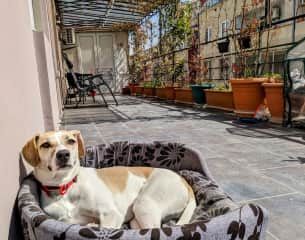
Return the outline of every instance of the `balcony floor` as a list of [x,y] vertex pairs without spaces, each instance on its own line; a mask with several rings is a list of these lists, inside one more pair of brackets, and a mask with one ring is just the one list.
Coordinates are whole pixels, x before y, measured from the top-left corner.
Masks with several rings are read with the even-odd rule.
[[285,129],[275,125],[267,124],[240,125],[234,121],[234,115],[215,110],[197,109],[163,103],[153,100],[130,97],[118,97],[120,106],[111,105],[107,108],[89,108],[69,109],[65,110],[62,126],[63,129],[80,129],[87,145],[124,140],[136,142],[148,142],[156,140],[181,142],[199,149],[206,160],[213,175],[227,193],[237,202],[257,202],[269,210],[270,220],[267,240],[299,240],[304,239],[305,225],[305,139],[305,132],[295,129]]

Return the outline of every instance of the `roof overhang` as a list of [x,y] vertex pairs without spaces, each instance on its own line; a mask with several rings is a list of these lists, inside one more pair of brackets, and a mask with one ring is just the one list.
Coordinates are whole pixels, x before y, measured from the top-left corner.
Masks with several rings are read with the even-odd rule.
[[143,18],[153,11],[157,6],[163,4],[168,1],[140,0],[55,0],[57,14],[61,26],[65,28],[86,29],[91,28],[105,30],[113,30],[119,28],[124,28],[129,29],[133,26],[139,24]]

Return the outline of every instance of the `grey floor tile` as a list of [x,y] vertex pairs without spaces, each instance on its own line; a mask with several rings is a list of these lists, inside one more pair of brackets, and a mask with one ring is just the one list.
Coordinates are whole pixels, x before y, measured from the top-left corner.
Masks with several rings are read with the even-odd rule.
[[206,159],[210,170],[215,178],[217,182],[219,182],[222,188],[236,201],[243,201],[282,194],[293,192],[293,190],[278,182],[269,177],[264,176],[258,172],[245,168],[229,159],[225,157],[223,158],[210,158]]
[[305,240],[305,227],[304,223],[305,209],[305,196],[300,194],[295,194],[286,196],[273,198],[262,200],[256,201],[268,210],[269,214],[269,226],[268,231],[269,231],[280,240]]
[[295,167],[288,167],[276,169],[271,169],[263,171],[262,172],[263,174],[272,178],[284,184],[305,194],[305,166],[297,166]]

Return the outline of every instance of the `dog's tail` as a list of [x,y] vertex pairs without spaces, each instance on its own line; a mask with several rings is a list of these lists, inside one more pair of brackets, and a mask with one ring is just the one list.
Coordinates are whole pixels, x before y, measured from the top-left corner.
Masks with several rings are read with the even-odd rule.
[[190,221],[193,215],[194,211],[196,207],[196,201],[194,193],[191,187],[187,184],[186,184],[188,189],[189,197],[188,203],[187,204],[181,216],[177,223],[177,225],[181,225],[188,224]]

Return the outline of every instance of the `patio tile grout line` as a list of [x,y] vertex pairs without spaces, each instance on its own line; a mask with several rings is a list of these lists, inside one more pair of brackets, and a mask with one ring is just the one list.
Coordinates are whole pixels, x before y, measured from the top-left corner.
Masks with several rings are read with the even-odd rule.
[[258,171],[262,171],[273,170],[285,168],[291,168],[300,167],[304,167],[304,165],[298,164],[294,164],[296,165],[283,166],[277,167],[273,167],[262,169],[258,169]]
[[95,123],[91,123],[94,127],[94,128],[98,134],[100,139],[104,142],[102,143],[108,143],[106,141],[100,132],[98,128]]
[[298,194],[300,194],[300,192],[297,191],[293,192],[281,194],[271,196],[259,198],[250,199],[248,200],[236,202],[239,204],[249,203],[250,202],[264,200],[271,199],[281,197],[293,195]]
[[269,231],[266,232],[275,240],[281,240]]

